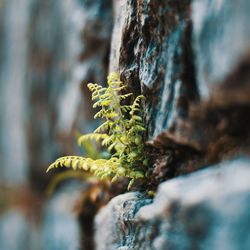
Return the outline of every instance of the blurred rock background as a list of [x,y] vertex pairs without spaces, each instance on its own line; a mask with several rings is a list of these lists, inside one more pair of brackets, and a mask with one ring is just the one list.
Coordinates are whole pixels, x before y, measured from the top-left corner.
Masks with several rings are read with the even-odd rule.
[[[50,176],[45,173],[48,165],[61,155],[81,153],[75,143],[76,133],[83,133],[92,130],[96,123],[93,119],[90,96],[86,89],[86,85],[89,81],[104,82],[107,75],[109,50],[112,27],[112,5],[110,0],[89,1],[81,0],[0,0],[0,7],[0,157],[1,161],[0,172],[0,250],[41,249],[80,249],[80,231],[77,216],[72,213],[74,204],[79,197],[80,190],[84,189],[84,185],[80,182],[75,189],[69,187],[76,184],[71,182],[65,186],[61,194],[59,190],[48,202],[45,196],[45,192]],[[71,190],[68,196],[65,188]]]
[[[84,237],[95,238],[97,249],[185,249],[209,249],[246,250],[250,248],[249,199],[249,176],[250,74],[249,53],[250,49],[249,0],[215,0],[147,0],[143,1],[127,0],[0,0],[0,156],[1,160],[0,175],[1,194],[0,225],[0,249],[90,249],[80,245]],[[121,71],[121,78],[135,94],[143,93],[146,97],[145,110],[145,123],[147,127],[147,144],[151,146],[153,163],[150,169],[152,176],[152,186],[162,182],[154,200],[139,192],[129,193],[115,198],[98,213],[95,222],[95,235],[83,214],[79,225],[79,218],[72,211],[83,191],[88,189],[87,184],[80,181],[65,181],[50,199],[45,198],[44,191],[51,176],[45,174],[46,167],[60,155],[83,153],[76,147],[75,140],[77,132],[89,132],[97,124],[92,118],[90,95],[86,90],[86,82],[104,82],[108,71]]]

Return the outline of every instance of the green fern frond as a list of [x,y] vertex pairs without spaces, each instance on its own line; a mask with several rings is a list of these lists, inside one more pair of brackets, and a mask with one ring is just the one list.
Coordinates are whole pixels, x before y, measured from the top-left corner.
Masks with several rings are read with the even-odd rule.
[[120,100],[123,100],[133,95],[132,93],[127,93],[129,94],[124,94],[119,96]]
[[46,172],[50,171],[50,170],[55,168],[62,167],[73,168],[74,170],[78,169],[82,169],[88,171],[89,169],[89,162],[93,161],[92,160],[91,158],[86,158],[78,156],[66,156],[58,159],[53,163],[50,165]]
[[98,127],[98,128],[94,130],[94,133],[100,133],[106,130],[108,130],[109,127],[112,127],[113,123],[112,121],[107,121],[105,122]]
[[90,133],[88,134],[83,135],[78,138],[78,144],[80,147],[83,143],[84,142],[88,140],[96,140],[94,141],[104,140],[110,137],[106,134],[96,133]]
[[141,109],[140,104],[141,100],[145,98],[143,95],[138,95],[140,96],[137,96],[133,103],[130,113],[131,117],[132,116],[137,112],[141,112]]
[[99,109],[93,118],[100,118],[104,119],[104,123],[102,124],[92,133],[80,136],[77,144],[82,145],[88,140],[101,141],[101,144],[106,147],[111,154],[110,159],[94,159],[76,156],[69,156],[60,158],[50,165],[47,172],[53,168],[64,167],[75,169],[73,170],[79,169],[91,172],[100,179],[109,178],[113,181],[115,181],[123,176],[130,179],[128,190],[136,179],[140,179],[145,178],[147,159],[143,143],[143,134],[145,130],[142,113],[141,102],[144,96],[140,95],[136,97],[132,105],[124,104],[132,95],[132,93],[120,93],[126,89],[126,87],[120,79],[119,73],[112,73],[108,76],[107,83],[107,87],[103,87],[95,83],[89,83],[88,87],[92,93],[93,107]]

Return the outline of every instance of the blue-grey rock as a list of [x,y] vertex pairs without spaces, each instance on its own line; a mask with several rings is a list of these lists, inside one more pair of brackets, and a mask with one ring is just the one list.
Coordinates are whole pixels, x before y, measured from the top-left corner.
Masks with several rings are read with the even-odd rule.
[[145,118],[148,130],[148,139],[154,139],[165,130],[169,130],[174,127],[177,119],[187,117],[189,103],[197,99],[196,85],[192,61],[191,36],[191,25],[189,8],[190,6],[190,1],[135,1],[131,0],[123,1],[116,1],[115,15],[115,24],[112,37],[110,61],[110,70],[119,69],[123,81],[132,89],[135,94],[143,93],[146,97],[145,114]]
[[5,213],[1,213],[0,218],[0,250],[29,250],[33,249],[36,250],[40,250],[40,242],[35,240],[39,239],[38,235],[38,231],[36,227],[31,225],[27,220],[27,216],[25,216],[22,212],[17,209],[11,209]]
[[[71,134],[73,129],[89,132],[93,127],[91,103],[86,84],[91,81],[103,83],[106,79],[108,64],[107,55],[109,50],[112,27],[112,5],[111,0],[84,1],[74,0],[57,1],[51,0],[25,0],[21,2],[16,0],[11,1],[3,0],[0,4],[0,108],[1,115],[0,120],[0,156],[3,166],[0,170],[1,175],[0,180],[4,182],[23,184],[29,181],[28,176],[32,176],[32,180],[37,187],[41,184],[46,168],[59,154],[72,152],[75,146]],[[85,113],[81,110],[91,110]],[[82,80],[84,83],[81,87]]]
[[46,205],[44,209],[43,218],[41,229],[42,250],[76,250],[81,249],[81,230],[80,225],[78,219],[77,213],[74,213],[74,207],[79,198],[81,194],[81,191],[79,183],[70,182],[65,185],[53,195]]
[[192,4],[193,40],[193,45],[196,65],[198,86],[200,95],[204,100],[213,98],[213,101],[221,105],[227,105],[239,103],[249,103],[249,93],[250,89],[249,72],[249,65],[250,31],[249,20],[250,2],[247,0],[233,1],[235,0],[204,0],[206,1],[195,0]]
[[166,249],[185,250],[197,249],[198,250],[220,249],[235,250],[246,250],[250,248],[250,181],[250,162],[249,158],[239,158],[234,160],[224,162],[220,164],[186,176],[179,177],[161,184],[152,203],[147,199],[138,193],[130,193],[116,197],[105,207],[99,213],[96,218],[96,238],[97,250],[130,249],[148,249],[162,250]]
[[110,249],[118,249],[123,250],[127,249],[134,244],[133,242],[137,240],[135,237],[134,217],[140,208],[152,202],[152,200],[144,198],[143,194],[137,193],[128,193],[123,195],[120,195],[112,199],[106,207],[104,207],[96,217],[96,230],[95,237],[96,249],[101,250]]

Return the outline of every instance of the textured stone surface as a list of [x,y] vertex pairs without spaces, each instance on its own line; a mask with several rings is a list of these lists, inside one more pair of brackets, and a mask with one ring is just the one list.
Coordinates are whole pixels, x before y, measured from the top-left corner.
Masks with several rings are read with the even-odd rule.
[[187,117],[188,103],[197,97],[195,81],[193,74],[192,56],[190,40],[191,36],[191,30],[189,13],[190,1],[137,1],[129,0],[127,1],[121,1],[117,8],[116,15],[116,19],[112,42],[110,62],[110,69],[119,69],[122,75],[122,78],[137,95],[141,91],[147,98],[146,107],[147,121],[150,139],[157,136],[162,130],[171,128],[178,117]]
[[[194,77],[198,90],[198,100],[190,104],[188,109],[186,117],[180,116],[175,117],[173,126],[164,130],[155,140],[162,146],[169,144],[169,139],[176,144],[190,146],[200,151],[209,151],[212,146],[217,143],[221,145],[226,136],[230,137],[228,144],[237,137],[241,137],[241,141],[247,142],[248,135],[249,119],[248,120],[249,107],[250,79],[249,54],[250,40],[249,17],[248,13],[250,8],[249,1],[245,0],[239,1],[192,1],[191,8],[192,38],[190,43],[193,49]],[[168,113],[169,105],[165,109]]]
[[45,207],[43,215],[43,222],[41,228],[41,249],[52,250],[66,250],[73,249],[71,250],[81,249],[81,230],[77,215],[74,211],[74,207],[79,198],[81,194],[81,187],[83,186],[76,182],[68,183],[55,194],[51,198]]
[[195,52],[198,85],[202,98],[213,98],[213,101],[225,105],[239,103],[249,103],[250,80],[249,69],[249,60],[250,37],[249,16],[250,2],[246,0],[235,1],[231,0],[224,0],[220,1],[214,0],[204,0],[206,1],[195,0],[192,5],[193,37],[193,45]]
[[250,248],[250,219],[250,162],[249,158],[240,158],[230,161],[221,163],[221,164],[196,173],[174,179],[161,184],[153,202],[137,193],[130,193],[116,197],[104,208],[101,210],[96,219],[96,237],[97,249],[107,250],[116,249],[155,249],[159,250],[167,249],[182,250],[195,249],[210,250],[208,249],[246,250]]
[[116,11],[115,28],[113,32],[110,61],[110,70],[117,69],[121,71],[123,79],[136,94],[142,92],[146,97],[146,122],[148,130],[148,139],[152,141],[154,145],[160,148],[177,148],[181,145],[190,147],[200,151],[208,151],[212,143],[219,140],[226,135],[243,134],[242,138],[247,138],[248,130],[238,126],[239,121],[243,124],[250,124],[246,117],[249,112],[249,36],[248,13],[250,8],[248,0],[234,1],[162,1],[142,1],[117,1]]
[[96,218],[96,233],[95,235],[96,249],[101,250],[110,249],[121,249],[132,246],[136,240],[135,236],[136,236],[135,232],[136,230],[134,217],[140,208],[152,202],[152,199],[146,199],[142,194],[138,193],[128,193],[123,195],[118,196],[111,200],[107,206],[103,208]]
[[[2,166],[0,170],[1,176],[1,180],[10,182],[23,183],[27,182],[28,166],[27,168],[28,160],[27,138],[24,133],[25,129],[25,119],[22,112],[26,109],[25,73],[28,67],[25,63],[27,59],[27,44],[25,41],[28,30],[28,21],[29,17],[28,10],[30,4],[30,0],[26,0],[21,3],[17,1],[1,1],[0,8],[0,12],[1,26],[0,30],[1,34],[0,51],[0,110],[1,114],[0,123],[0,157],[2,162]],[[19,11],[19,15],[17,17],[15,11],[18,7]],[[13,174],[13,168],[15,168],[15,174]],[[13,157],[13,152],[15,152],[15,157]]]
[[[71,209],[76,201],[73,189],[80,188],[74,186],[67,195],[65,190],[55,196],[46,204],[40,202],[37,206],[36,201],[25,197],[22,186],[32,183],[32,190],[37,199],[42,200],[41,196],[36,193],[37,189],[44,192],[49,176],[45,172],[49,164],[59,156],[77,152],[74,131],[87,132],[94,127],[90,98],[86,85],[89,81],[104,82],[107,74],[108,64],[108,57],[112,27],[112,5],[111,0],[11,0],[0,0],[0,147],[0,250],[30,249],[34,250],[63,249],[81,249],[81,230],[77,216],[72,214]],[[28,211],[22,211],[19,206],[25,206],[29,207]],[[44,217],[38,219],[44,205]],[[9,197],[5,187],[5,183],[11,191]],[[4,209],[5,203],[11,203]],[[80,197],[80,191],[75,195]]]
[[[89,131],[93,124],[91,111],[83,113],[83,110],[90,110],[91,102],[86,90],[86,85],[89,81],[102,82],[106,79],[108,64],[108,56],[112,26],[112,5],[111,0],[81,1],[75,0],[56,1],[52,0],[36,0],[12,1],[2,0],[0,4],[1,21],[0,28],[0,109],[1,113],[0,124],[0,156],[3,166],[0,170],[2,181],[25,184],[30,176],[37,187],[42,182],[45,170],[50,163],[59,155],[72,152],[74,140],[70,134],[76,128],[82,132]],[[80,85],[84,79],[84,84]]]
[[[30,177],[37,186],[44,185],[44,168],[60,154],[75,151],[69,138],[70,129],[75,128],[87,133],[93,124],[89,122],[92,105],[86,92],[87,81],[103,82],[108,66],[113,6],[114,24],[112,38],[109,69],[121,72],[122,78],[135,94],[143,93],[146,97],[145,106],[145,124],[148,129],[147,138],[155,148],[151,158],[156,162],[151,166],[158,182],[185,172],[189,172],[213,162],[219,162],[243,151],[249,155],[249,129],[250,123],[249,86],[249,46],[250,42],[249,17],[250,4],[248,0],[164,0],[86,0],[44,1],[34,0],[13,1],[1,0],[0,5],[0,135],[1,181],[27,183]],[[116,197],[96,217],[96,239],[97,249],[208,249],[249,249],[249,159],[242,159],[223,163],[219,169],[214,166],[204,171],[172,180],[161,185],[154,201],[139,193],[131,193]],[[41,234],[37,233],[23,215],[15,210],[1,214],[0,227],[0,248],[17,249],[20,244],[25,248],[64,249],[79,248],[80,233],[76,219],[68,209],[69,203],[74,201],[69,193],[60,193],[47,204]],[[85,224],[82,238],[92,236]],[[85,80],[81,87],[84,98],[81,99],[79,88],[81,80]],[[10,233],[16,241],[9,241]],[[87,212],[82,216],[89,217]],[[32,239],[27,241],[29,235]]]
[[[50,0],[40,1],[32,0],[33,8],[31,14],[31,19],[29,24],[30,32],[29,40],[30,50],[28,61],[28,82],[30,85],[28,102],[32,103],[27,123],[29,130],[28,136],[29,142],[29,162],[30,166],[37,166],[31,170],[33,179],[42,174],[47,166],[51,162],[59,155],[72,153],[73,149],[73,136],[70,134],[72,130],[76,129],[82,132],[89,131],[93,124],[90,118],[92,115],[91,111],[87,112],[83,112],[83,110],[91,110],[91,104],[88,92],[86,95],[86,84],[90,81],[101,82],[105,80],[107,72],[107,54],[109,50],[109,43],[111,34],[112,16],[110,0],[100,1],[73,1],[69,0],[63,1],[52,1]],[[82,80],[84,83],[81,87]]]
[[116,197],[96,216],[96,238],[97,249],[171,249],[175,250],[196,249],[244,249],[250,249],[249,233],[250,229],[249,217],[250,201],[250,158],[233,158],[240,154],[249,155],[249,141],[250,111],[249,100],[250,87],[249,48],[250,44],[249,15],[250,6],[247,0],[235,1],[231,0],[157,1],[120,0],[115,2],[115,24],[112,37],[110,61],[110,70],[120,70],[122,78],[135,94],[143,93],[146,97],[145,106],[145,122],[148,129],[147,138],[150,144],[158,149],[151,154],[155,161],[153,173],[158,181],[210,165],[209,169],[161,183],[153,202],[139,193],[131,193]]
[[38,238],[38,232],[37,228],[31,226],[27,220],[26,216],[19,211],[14,209],[15,210],[10,210],[6,213],[0,215],[0,249],[20,250],[33,249],[40,249],[40,242],[35,242]]
[[[68,181],[63,183],[49,199],[47,199],[45,205],[42,201],[42,197],[33,196],[36,194],[34,193],[28,193],[27,190],[21,187],[11,190],[6,188],[5,191],[0,193],[0,250],[70,250],[85,249],[89,250],[89,248],[81,248],[81,236],[82,230],[78,219],[78,215],[75,209],[76,204],[79,200],[82,190],[86,190],[86,186],[80,182],[74,181]],[[45,206],[42,208],[42,203]]]

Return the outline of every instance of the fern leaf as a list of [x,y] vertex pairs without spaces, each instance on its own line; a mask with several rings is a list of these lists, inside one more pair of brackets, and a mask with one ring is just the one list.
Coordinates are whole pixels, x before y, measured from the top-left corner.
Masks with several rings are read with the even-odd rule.
[[117,144],[115,141],[114,143],[113,143],[108,147],[108,151],[111,152],[113,148],[115,148]]
[[110,113],[109,111],[106,115],[107,118],[112,119],[119,116],[116,112],[111,111]]
[[131,93],[127,93],[129,94],[119,95],[119,97],[122,101],[123,100],[127,98],[129,98],[127,97],[134,95]]
[[113,122],[111,121],[107,121],[102,124],[97,128],[96,129],[94,132],[95,133],[99,133],[106,130],[113,125]]
[[99,107],[102,106],[109,106],[112,102],[112,100],[110,100],[107,98],[103,99],[102,99],[98,101],[93,104],[93,108],[95,108],[99,106]]
[[[123,85],[122,86],[114,88],[112,89],[117,92],[118,92],[124,89],[126,89],[126,87],[127,86]],[[116,82],[116,84],[122,84],[122,82],[118,81],[120,82]],[[131,94],[131,93],[130,92],[130,94]]]
[[109,136],[108,136],[102,141],[102,145],[105,146],[109,145],[110,144],[115,140],[115,136],[113,135]]
[[116,82],[120,82],[120,78],[119,73],[115,72],[111,72],[113,73],[110,73],[107,79],[108,79],[108,84],[115,82],[118,83]]
[[104,113],[103,110],[101,110],[94,115],[94,119],[102,117]]
[[95,133],[89,133],[91,134],[86,134],[79,137],[78,140],[78,145],[80,145],[80,147],[83,143],[84,142],[87,140],[96,140],[94,141],[104,140],[109,137],[107,134],[101,133],[103,134]]
[[93,108],[97,108],[98,106],[102,106],[102,100],[99,100],[93,104]]
[[107,87],[104,87],[96,83],[89,83],[88,87],[92,93],[93,107],[96,108],[100,108],[93,118],[104,118],[106,121],[101,125],[92,133],[80,136],[77,143],[82,146],[89,140],[101,141],[102,145],[107,147],[107,151],[111,152],[108,159],[94,159],[75,156],[69,156],[60,158],[50,165],[47,171],[60,167],[67,167],[75,170],[79,169],[91,172],[94,175],[101,179],[109,177],[114,181],[121,177],[131,178],[127,189],[130,189],[135,180],[145,177],[145,173],[141,170],[137,170],[137,164],[140,167],[146,166],[146,157],[144,153],[144,148],[142,142],[144,128],[143,123],[143,117],[142,113],[141,102],[144,97],[143,95],[136,97],[132,105],[120,104],[127,100],[133,93],[120,93],[127,87],[120,79],[120,75],[117,73],[112,73],[108,76]]
[[142,118],[140,116],[136,115],[135,115],[131,118],[134,120],[140,122],[142,122]]
[[135,180],[135,179],[132,178],[129,183],[127,188],[128,192],[131,188]]
[[145,128],[139,125],[136,125],[135,127],[137,131],[142,131],[142,132],[146,130]]
[[145,98],[143,95],[138,95],[140,96],[137,96],[133,103],[131,112],[130,113],[132,116],[136,111],[140,111],[140,101]]
[[[58,159],[53,163],[49,166],[46,172],[48,172],[52,169],[60,167],[68,167],[68,168],[72,167],[73,169],[80,168],[81,168],[81,164],[85,161],[86,161],[86,158],[77,156],[66,156]],[[73,166],[74,164],[74,168]],[[88,170],[87,168],[86,170]]]

